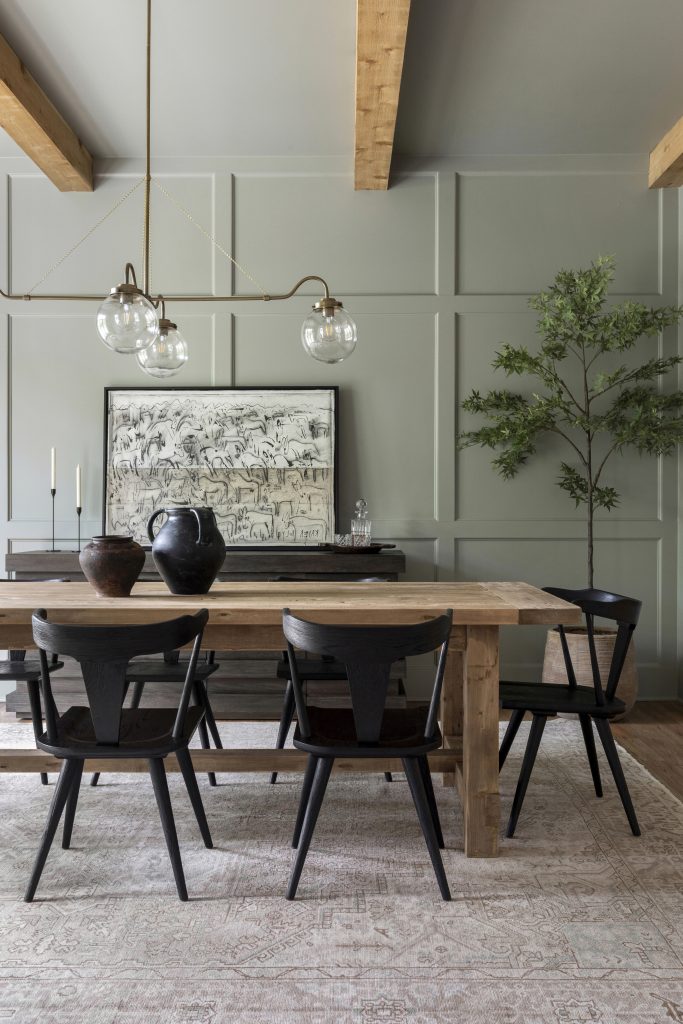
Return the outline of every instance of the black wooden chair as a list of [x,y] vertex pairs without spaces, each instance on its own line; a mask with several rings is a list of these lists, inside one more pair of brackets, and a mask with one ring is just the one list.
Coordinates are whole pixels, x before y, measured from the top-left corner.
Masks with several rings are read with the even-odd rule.
[[[500,749],[498,766],[502,768],[526,712],[533,715],[529,736],[506,833],[511,838],[514,834],[547,719],[558,713],[576,713],[579,718],[596,795],[602,797],[602,789],[592,724],[596,727],[633,834],[639,836],[640,830],[608,719],[625,710],[625,705],[616,694],[627,651],[640,614],[641,602],[620,595],[593,589],[572,590],[548,587],[546,592],[580,606],[585,616],[593,682],[593,686],[578,685],[563,626],[558,626],[568,681],[568,685],[509,682],[500,682],[501,707],[512,712]],[[617,623],[616,641],[606,684],[601,680],[594,640],[594,620],[597,616]]]
[[[140,659],[132,661],[126,674],[126,692],[132,684],[130,707],[135,709],[140,706],[145,683],[167,683],[182,686],[186,679],[187,663],[181,660],[179,651],[164,652],[163,660]],[[204,707],[204,717],[199,723],[198,732],[202,749],[210,748],[209,733],[216,749],[222,749],[222,743],[215,718],[208,695],[207,680],[220,667],[215,661],[215,651],[210,651],[199,658],[195,670],[193,697],[194,702]],[[90,785],[96,787],[101,773],[96,772],[91,776]],[[217,786],[215,773],[208,772],[208,778],[210,786]]]
[[[37,747],[63,760],[41,843],[25,896],[27,902],[32,901],[61,817],[66,807],[62,846],[65,850],[70,844],[85,758],[143,758],[147,760],[180,900],[188,898],[163,760],[172,751],[178,760],[205,845],[210,848],[212,842],[188,747],[190,740],[205,713],[202,703],[189,707],[203,630],[208,618],[207,610],[165,622],[141,626],[76,626],[51,623],[42,609],[33,614],[33,637],[39,648],[41,671],[40,691],[44,702],[46,729],[38,738]],[[171,708],[153,709],[123,708],[129,659],[177,648],[194,641],[177,709]],[[79,661],[90,706],[74,706],[58,715],[52,696],[47,651],[55,649]],[[38,683],[32,682],[32,706],[41,714]]]
[[[298,658],[299,681],[303,684],[313,681],[322,682],[346,681],[347,677],[345,666],[333,657],[325,656],[319,659]],[[282,709],[275,746],[276,749],[283,749],[296,712],[289,659],[285,650],[282,657],[277,663],[276,674],[277,678],[286,680],[286,685]],[[304,577],[286,576],[279,576],[274,578],[273,582],[302,582]],[[386,582],[381,577],[369,577],[356,581],[363,583]],[[278,772],[273,771],[270,777],[270,784],[276,784]],[[385,781],[392,782],[392,776],[390,772],[384,772]]]
[[[10,650],[8,659],[0,661],[0,683],[12,681],[26,683],[30,702],[34,735],[37,742],[43,730],[42,719],[39,708],[34,705],[34,698],[41,675],[41,667],[39,659],[26,659],[26,650]],[[56,654],[50,654],[47,666],[48,673],[52,673],[63,667],[63,662],[59,661]],[[48,773],[40,772],[40,779],[43,785],[48,786]]]
[[[41,664],[38,658],[26,659],[26,649],[13,649],[8,651],[9,658],[0,662],[0,683],[11,682],[26,683],[30,702],[33,728],[36,741],[42,732],[43,726],[41,717],[33,703],[32,694],[36,692],[36,688],[27,684],[39,682],[41,675]],[[66,583],[69,579],[60,578],[45,580],[41,579],[11,580],[13,584],[20,585],[24,583]],[[51,673],[63,668],[64,663],[58,660],[58,655],[53,653],[49,656],[48,669]],[[48,773],[40,773],[40,778],[42,785],[48,786]]]
[[[453,611],[421,624],[401,626],[337,626],[312,623],[294,616],[286,608],[283,613],[283,628],[287,643],[298,722],[293,746],[309,754],[292,843],[297,851],[287,891],[287,899],[294,899],[335,758],[401,758],[443,900],[451,900],[440,852],[444,845],[427,757],[428,752],[441,746],[442,738],[438,724],[438,713]],[[331,656],[345,664],[352,705],[350,709],[335,709],[306,706],[298,668],[300,661],[295,648],[314,654]],[[439,648],[440,652],[430,705],[389,709],[385,707],[392,662],[432,651]]]

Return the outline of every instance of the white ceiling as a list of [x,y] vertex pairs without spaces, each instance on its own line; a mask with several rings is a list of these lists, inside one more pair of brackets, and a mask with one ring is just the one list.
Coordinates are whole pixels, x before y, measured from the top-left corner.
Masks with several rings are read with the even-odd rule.
[[[355,50],[355,0],[153,0],[153,153],[160,156],[267,155],[349,155],[353,149]],[[141,155],[144,151],[145,131],[144,113],[146,0],[0,0],[0,31],[96,157]],[[7,150],[0,141],[0,154],[18,152],[9,139]]]
[[[443,154],[530,153],[646,153],[683,112],[683,0],[413,0],[397,130],[396,152],[421,157]],[[353,150],[355,29],[355,0],[154,0],[153,85],[153,153],[160,156],[352,156]],[[0,29],[96,157],[142,155],[144,148],[144,100],[145,0],[0,0]],[[15,155],[19,149],[0,131],[0,155]]]
[[422,156],[436,154],[534,154],[647,153],[683,113],[683,0],[413,0],[397,130],[396,151]]

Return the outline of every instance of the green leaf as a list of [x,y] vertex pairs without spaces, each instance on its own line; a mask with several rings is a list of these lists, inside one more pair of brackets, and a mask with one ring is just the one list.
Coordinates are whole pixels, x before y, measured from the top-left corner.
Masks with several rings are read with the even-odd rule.
[[[615,488],[601,480],[611,456],[631,447],[643,455],[670,455],[683,440],[683,392],[672,388],[672,373],[683,360],[679,355],[661,357],[655,349],[661,332],[681,321],[683,307],[652,308],[631,300],[610,304],[608,292],[614,277],[614,256],[598,257],[587,268],[559,271],[550,287],[528,300],[536,312],[538,343],[534,346],[504,344],[494,357],[493,370],[519,379],[517,390],[472,391],[462,403],[463,410],[481,419],[479,427],[460,433],[459,448],[479,446],[493,451],[492,466],[504,479],[512,479],[536,453],[542,439],[557,438],[571,453],[571,462],[561,461],[557,485],[578,505],[612,511],[620,500]],[[619,354],[633,350],[637,344],[645,357],[624,362]],[[596,437],[600,437],[599,452],[595,450]]]

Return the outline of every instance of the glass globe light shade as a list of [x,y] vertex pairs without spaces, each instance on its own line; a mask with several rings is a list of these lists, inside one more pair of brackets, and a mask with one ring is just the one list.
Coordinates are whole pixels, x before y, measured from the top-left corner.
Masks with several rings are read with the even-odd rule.
[[159,324],[159,333],[149,346],[138,353],[137,358],[138,363],[144,372],[150,376],[157,378],[165,378],[178,373],[188,360],[188,344],[178,330],[176,325],[165,319],[160,319]]
[[304,349],[314,359],[331,364],[340,362],[349,356],[355,349],[357,340],[357,329],[354,321],[337,300],[326,298],[317,303],[302,325],[301,337]]
[[122,354],[135,354],[151,345],[158,333],[159,323],[157,312],[152,303],[133,285],[123,284],[112,290],[110,294],[100,305],[97,316],[97,328],[103,343],[112,350]]

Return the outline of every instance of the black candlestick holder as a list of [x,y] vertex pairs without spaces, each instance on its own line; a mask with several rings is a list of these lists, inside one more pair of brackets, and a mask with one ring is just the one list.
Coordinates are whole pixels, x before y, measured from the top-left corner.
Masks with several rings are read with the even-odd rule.
[[76,509],[77,519],[77,550],[79,554],[81,551],[81,519],[82,507],[77,505]]
[[54,553],[55,549],[55,504],[56,488],[51,488],[50,492],[52,500],[52,545],[51,549]]

